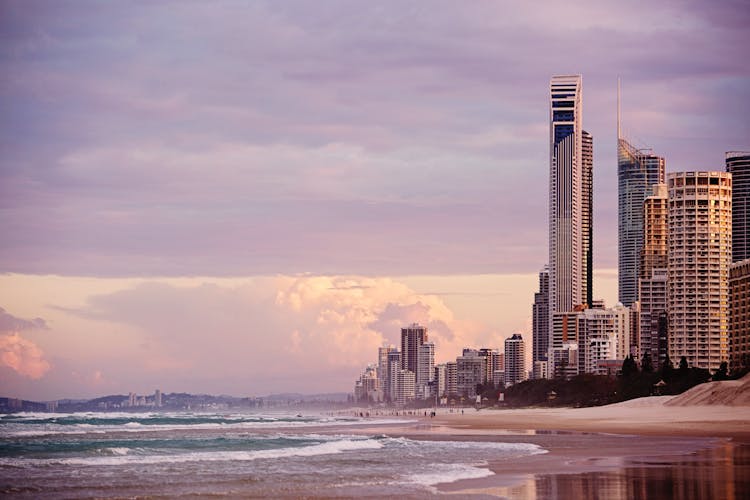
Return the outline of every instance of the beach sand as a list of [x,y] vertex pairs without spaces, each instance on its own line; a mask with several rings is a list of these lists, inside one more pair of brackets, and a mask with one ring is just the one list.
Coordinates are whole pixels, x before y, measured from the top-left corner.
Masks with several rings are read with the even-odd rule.
[[750,490],[750,406],[665,406],[671,396],[645,398],[602,407],[582,408],[489,409],[477,411],[472,408],[450,412],[441,409],[436,417],[420,417],[413,424],[364,428],[358,432],[378,433],[415,439],[499,441],[534,443],[544,448],[547,453],[494,462],[487,465],[496,474],[487,478],[466,480],[438,485],[437,490],[444,493],[515,498],[625,498],[640,497],[743,498]]

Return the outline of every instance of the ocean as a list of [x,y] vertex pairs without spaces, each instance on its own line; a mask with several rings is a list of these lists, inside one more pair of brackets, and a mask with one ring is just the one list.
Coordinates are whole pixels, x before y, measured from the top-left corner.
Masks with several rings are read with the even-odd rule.
[[485,442],[454,440],[427,440],[389,437],[376,433],[363,435],[352,430],[360,425],[414,424],[413,420],[379,417],[365,418],[319,414],[202,412],[20,413],[0,416],[0,494],[23,498],[246,497],[272,498],[397,496],[419,498],[437,493],[436,485],[467,479],[492,476],[491,462],[547,453],[539,444],[520,442]]

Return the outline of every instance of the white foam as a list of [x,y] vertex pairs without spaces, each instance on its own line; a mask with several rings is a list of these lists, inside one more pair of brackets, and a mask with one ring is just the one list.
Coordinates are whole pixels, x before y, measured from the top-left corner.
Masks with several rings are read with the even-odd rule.
[[130,448],[122,447],[109,447],[111,448],[106,448],[102,450],[105,454],[107,454],[115,456],[124,456],[129,454],[131,450]]
[[530,443],[514,443],[502,442],[480,441],[468,441],[416,440],[405,438],[388,438],[388,442],[403,446],[409,446],[432,447],[443,450],[447,448],[459,450],[468,450],[497,451],[514,454],[530,455],[547,453],[547,450],[538,445]]
[[406,476],[406,481],[426,486],[432,486],[441,483],[449,483],[464,479],[472,479],[486,477],[494,475],[492,471],[487,468],[468,464],[433,464],[429,472],[419,473]]

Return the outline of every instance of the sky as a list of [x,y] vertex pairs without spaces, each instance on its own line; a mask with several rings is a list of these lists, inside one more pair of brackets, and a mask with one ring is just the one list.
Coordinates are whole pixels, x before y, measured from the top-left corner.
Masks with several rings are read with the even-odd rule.
[[306,1],[132,2],[0,1],[0,396],[42,400],[112,394],[186,391],[251,396],[279,392],[350,392],[357,376],[383,343],[398,343],[401,327],[416,321],[428,326],[438,363],[455,357],[463,347],[497,347],[513,333],[523,333],[530,356],[531,308],[539,271],[547,261],[547,191],[549,160],[549,79],[555,74],[583,74],[583,127],[594,136],[594,295],[612,305],[617,299],[616,87],[622,79],[622,128],[629,141],[666,157],[667,170],[723,170],[724,151],[750,149],[750,10],[744,1],[523,2],[501,1]]

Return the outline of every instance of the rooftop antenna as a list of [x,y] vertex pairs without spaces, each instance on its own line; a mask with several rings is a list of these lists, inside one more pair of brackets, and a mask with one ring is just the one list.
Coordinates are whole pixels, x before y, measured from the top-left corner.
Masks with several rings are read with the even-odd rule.
[[620,77],[618,77],[617,84],[617,134],[618,142],[621,138],[621,84]]

